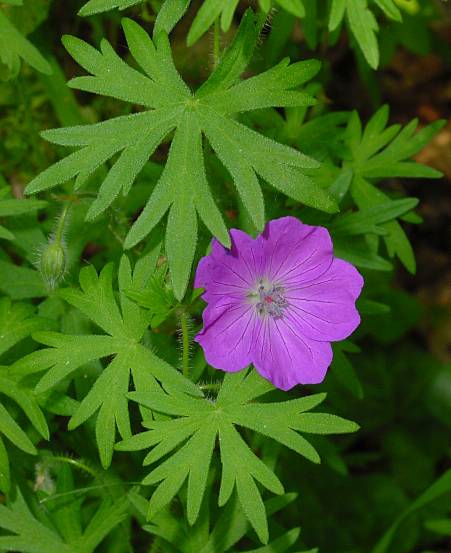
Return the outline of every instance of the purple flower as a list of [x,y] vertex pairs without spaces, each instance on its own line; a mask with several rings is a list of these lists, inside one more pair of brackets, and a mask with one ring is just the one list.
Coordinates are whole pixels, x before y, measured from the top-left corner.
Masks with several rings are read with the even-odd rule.
[[360,323],[360,316],[354,304],[363,287],[363,278],[353,265],[333,256],[333,245],[327,228],[304,225],[295,217],[285,217],[269,222],[256,240],[239,230],[231,229],[232,247],[230,251],[213,239],[211,254],[201,259],[195,276],[195,286],[205,288],[203,298],[208,304],[203,314],[204,328],[194,339],[200,343],[210,366],[229,372],[239,371],[252,363],[260,374],[280,389],[287,390],[298,384],[314,384],[322,381],[332,360],[331,342],[341,340],[349,336]]

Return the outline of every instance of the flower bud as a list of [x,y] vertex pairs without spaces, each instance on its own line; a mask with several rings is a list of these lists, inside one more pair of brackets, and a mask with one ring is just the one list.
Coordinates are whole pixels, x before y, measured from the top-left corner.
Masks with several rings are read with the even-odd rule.
[[67,258],[65,249],[61,241],[54,240],[49,242],[42,252],[40,257],[39,268],[42,277],[49,287],[50,289],[54,289],[64,276],[66,270]]

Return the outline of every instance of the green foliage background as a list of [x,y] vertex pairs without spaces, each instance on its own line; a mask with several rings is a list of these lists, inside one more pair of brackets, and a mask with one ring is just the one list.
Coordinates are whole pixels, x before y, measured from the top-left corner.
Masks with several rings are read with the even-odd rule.
[[[245,551],[255,553],[449,553],[451,549],[451,365],[434,357],[418,338],[418,325],[428,317],[446,324],[446,312],[427,312],[401,284],[414,281],[417,261],[409,236],[421,221],[418,199],[407,192],[417,178],[422,187],[442,187],[441,172],[415,160],[447,122],[408,120],[384,103],[382,80],[391,60],[400,52],[438,57],[449,70],[451,51],[435,25],[448,13],[434,0],[259,0],[254,2],[213,0],[0,0],[0,551],[35,553],[147,552],[218,553]],[[251,369],[226,376],[208,366],[193,338],[201,325],[203,303],[192,284],[193,270],[214,236],[228,247],[230,227],[258,234],[267,220],[289,214],[330,229],[336,255],[355,264],[365,277],[365,289],[358,302],[363,324],[350,339],[334,345],[334,360],[324,384],[280,392]],[[337,90],[353,91],[349,76],[359,84],[359,95],[341,103]]]

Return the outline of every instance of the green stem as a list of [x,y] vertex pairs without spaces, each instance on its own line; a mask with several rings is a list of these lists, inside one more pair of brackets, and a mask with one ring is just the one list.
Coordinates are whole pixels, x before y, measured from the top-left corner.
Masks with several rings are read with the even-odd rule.
[[183,309],[180,314],[181,329],[182,337],[182,367],[183,375],[187,378],[189,378],[190,369],[189,366],[189,338],[188,317],[187,312]]
[[60,498],[78,494],[84,494],[96,490],[102,490],[106,488],[128,485],[141,485],[142,482],[138,481],[134,482],[122,482],[107,484],[94,485],[81,488],[74,489],[67,492],[58,493],[44,498],[39,501],[40,505],[41,504],[49,502],[56,500]]
[[65,224],[67,217],[71,205],[68,201],[68,203],[66,203],[59,219],[54,238],[55,242],[61,242],[62,240]]
[[219,19],[217,18],[214,23],[214,43],[213,48],[214,65],[214,69],[218,66],[220,59],[220,28]]
[[97,471],[85,463],[79,460],[64,456],[60,455],[55,456],[50,456],[47,461],[54,462],[66,463],[86,472],[96,479],[99,479],[99,475]]

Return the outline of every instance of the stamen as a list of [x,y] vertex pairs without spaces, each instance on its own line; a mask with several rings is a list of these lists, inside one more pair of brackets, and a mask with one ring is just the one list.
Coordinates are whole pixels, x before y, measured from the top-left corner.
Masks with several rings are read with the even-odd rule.
[[284,288],[276,283],[272,283],[264,279],[260,279],[257,283],[255,289],[250,291],[247,297],[254,304],[259,315],[263,317],[268,315],[274,318],[279,318],[283,316],[283,310],[289,305],[284,296]]

